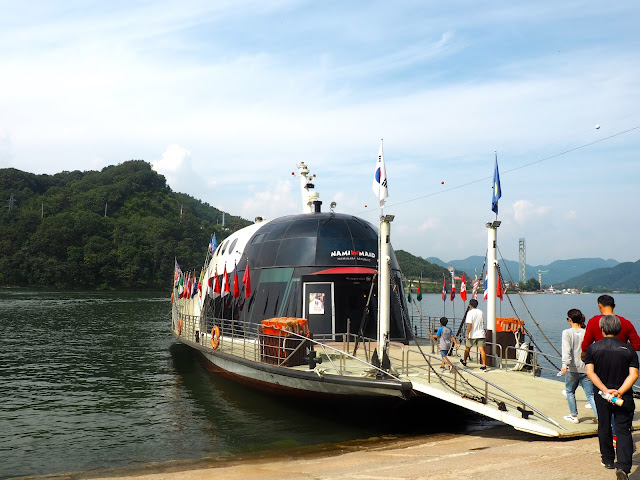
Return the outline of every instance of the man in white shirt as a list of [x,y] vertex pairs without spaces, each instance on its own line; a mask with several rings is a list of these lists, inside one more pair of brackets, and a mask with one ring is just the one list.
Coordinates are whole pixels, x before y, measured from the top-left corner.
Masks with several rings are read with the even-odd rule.
[[485,339],[486,335],[484,327],[484,319],[482,311],[477,308],[479,302],[475,299],[471,299],[469,302],[469,309],[466,315],[467,332],[466,333],[466,346],[464,354],[464,359],[460,361],[463,366],[467,367],[467,360],[472,346],[477,346],[481,356],[482,365],[479,370],[486,371]]

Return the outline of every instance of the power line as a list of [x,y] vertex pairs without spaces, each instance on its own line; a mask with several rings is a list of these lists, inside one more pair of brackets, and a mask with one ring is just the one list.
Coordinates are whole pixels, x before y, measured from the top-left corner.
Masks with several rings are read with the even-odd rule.
[[[621,135],[640,129],[640,125],[631,128],[591,142],[572,148],[550,156],[527,163],[502,172],[500,173],[503,174],[508,173],[546,161],[596,144],[602,142],[606,141]],[[385,207],[392,207],[397,206],[442,194],[488,180],[492,179],[494,175],[491,175],[459,185],[411,199],[391,204],[385,205]],[[362,213],[368,213],[371,211],[363,212]]]

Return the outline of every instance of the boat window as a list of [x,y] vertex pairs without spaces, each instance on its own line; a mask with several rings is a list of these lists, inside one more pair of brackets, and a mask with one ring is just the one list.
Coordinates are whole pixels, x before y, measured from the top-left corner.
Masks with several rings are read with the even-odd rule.
[[260,282],[263,283],[285,282],[289,282],[293,274],[293,268],[269,268],[261,271]]
[[314,265],[316,258],[316,251],[317,237],[310,237],[283,239],[280,245],[276,259],[275,264],[279,266],[300,265]]
[[280,309],[277,316],[284,317],[299,317],[301,314],[300,300],[301,296],[300,289],[300,277],[293,278],[287,286]]
[[267,234],[268,233],[260,233],[256,235],[255,235],[252,240],[251,243],[253,244],[262,242],[262,241]]
[[290,226],[282,238],[317,237],[318,229],[318,218],[311,218],[309,219],[299,220],[292,222]]
[[344,219],[330,218],[330,219],[320,222],[318,233],[318,237],[327,238],[341,238],[348,239],[350,236],[350,232]]
[[220,255],[221,254],[222,255],[225,253],[226,247],[228,244],[228,242],[224,242],[221,247]]
[[230,255],[233,251],[237,243],[238,239],[234,239],[229,248],[229,253]]
[[377,239],[377,234],[372,227],[365,223],[355,217],[353,217],[348,223],[351,234],[354,239]]
[[283,223],[276,224],[273,229],[269,234],[267,238],[268,241],[281,239],[285,232],[289,227],[291,224],[291,222],[281,222]]
[[274,266],[279,247],[280,247],[280,241],[266,241],[262,243],[262,247],[259,252],[259,256],[254,256],[256,265],[254,266],[258,268],[265,267],[270,267]]

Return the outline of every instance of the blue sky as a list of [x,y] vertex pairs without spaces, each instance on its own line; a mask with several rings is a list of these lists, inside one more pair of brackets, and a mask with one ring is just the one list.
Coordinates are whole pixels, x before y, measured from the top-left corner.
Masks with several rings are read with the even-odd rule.
[[290,175],[299,161],[309,164],[325,207],[336,200],[338,212],[355,213],[376,224],[379,213],[371,185],[380,139],[384,137],[384,156],[390,185],[385,213],[397,215],[392,225],[393,246],[423,257],[436,256],[446,261],[486,254],[486,222],[496,218],[490,210],[494,152],[498,152],[503,196],[500,202],[498,246],[506,259],[518,258],[518,238],[526,238],[528,264],[539,265],[561,258],[600,257],[626,261],[640,260],[636,206],[640,181],[640,35],[637,25],[640,9],[637,1],[600,2],[582,1],[493,2],[479,1],[226,1],[0,2],[0,168],[13,167],[35,173],[99,169],[131,159],[145,159],[166,177],[170,186],[248,220],[260,215],[268,218],[300,211],[298,181]]

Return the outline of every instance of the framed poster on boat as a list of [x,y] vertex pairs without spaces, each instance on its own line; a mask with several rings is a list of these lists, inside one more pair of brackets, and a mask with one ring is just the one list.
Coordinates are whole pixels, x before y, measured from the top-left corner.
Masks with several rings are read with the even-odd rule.
[[309,330],[315,335],[335,335],[334,295],[334,282],[305,282],[303,288],[303,317],[309,319]]

